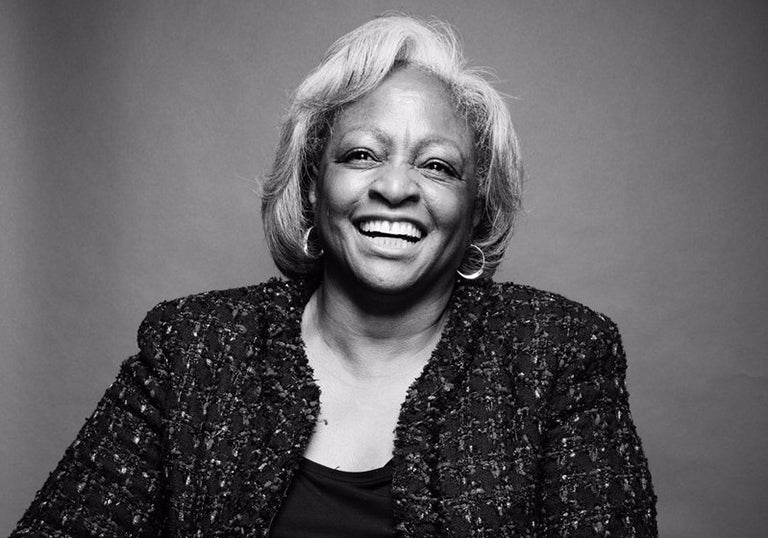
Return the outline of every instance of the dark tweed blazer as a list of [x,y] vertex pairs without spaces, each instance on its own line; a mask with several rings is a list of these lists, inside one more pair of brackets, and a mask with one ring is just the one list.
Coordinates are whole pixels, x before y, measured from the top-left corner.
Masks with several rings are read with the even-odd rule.
[[[563,297],[514,284],[461,281],[453,291],[446,330],[424,371],[408,392],[397,427],[393,466],[393,509],[397,536],[656,536],[655,499],[646,461],[630,415],[624,380],[626,365],[618,331],[609,319]],[[311,282],[273,280],[261,285],[225,291],[215,291],[162,303],[149,312],[138,333],[140,352],[123,364],[120,373],[38,494],[12,536],[265,536],[310,438],[319,410],[319,389],[313,381],[300,336],[301,313],[314,287]]]

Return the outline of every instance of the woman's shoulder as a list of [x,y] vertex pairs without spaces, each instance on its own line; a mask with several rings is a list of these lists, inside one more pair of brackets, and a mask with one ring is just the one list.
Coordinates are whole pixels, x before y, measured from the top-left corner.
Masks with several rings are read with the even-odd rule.
[[212,328],[225,326],[244,332],[252,329],[266,320],[277,320],[299,315],[306,297],[311,291],[310,285],[307,281],[295,280],[289,281],[273,278],[268,281],[253,285],[220,290],[212,290],[163,301],[154,306],[147,314],[140,326],[139,335],[148,331],[164,334],[179,333],[190,333],[195,336]]
[[613,336],[618,333],[615,323],[607,316],[590,307],[560,294],[513,282],[498,282],[486,280],[476,284],[464,285],[462,309],[478,309],[484,312],[483,318],[488,327],[502,329],[507,328],[511,325],[536,328],[536,332],[573,335],[587,331],[590,335],[609,334]]

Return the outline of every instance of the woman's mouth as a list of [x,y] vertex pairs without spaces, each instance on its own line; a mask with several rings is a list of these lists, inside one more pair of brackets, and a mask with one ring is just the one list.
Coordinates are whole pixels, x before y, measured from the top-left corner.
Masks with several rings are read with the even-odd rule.
[[357,223],[357,228],[360,233],[372,240],[375,244],[387,247],[404,248],[421,240],[423,233],[413,224],[406,221],[374,220],[365,220]]

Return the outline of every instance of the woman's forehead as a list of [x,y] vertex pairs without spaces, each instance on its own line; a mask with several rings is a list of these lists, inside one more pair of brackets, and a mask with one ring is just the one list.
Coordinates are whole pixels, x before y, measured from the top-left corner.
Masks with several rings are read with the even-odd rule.
[[352,132],[367,132],[379,137],[384,133],[408,129],[422,131],[424,136],[435,138],[442,136],[453,139],[463,145],[472,144],[474,136],[463,114],[459,112],[451,93],[443,82],[436,76],[414,68],[399,69],[388,76],[375,88],[360,99],[346,107],[336,115],[333,130],[336,138]]

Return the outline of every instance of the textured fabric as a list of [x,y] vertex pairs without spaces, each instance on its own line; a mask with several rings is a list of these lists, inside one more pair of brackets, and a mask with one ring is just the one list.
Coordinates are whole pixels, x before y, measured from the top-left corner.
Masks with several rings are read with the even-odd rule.
[[294,475],[283,503],[273,523],[270,534],[270,538],[337,538],[341,536],[376,538],[390,538],[394,537],[391,492],[392,472],[390,463],[381,468],[362,472],[349,472],[332,469],[303,458],[298,469]]
[[[611,320],[560,296],[511,283],[458,282],[449,303],[449,316],[441,339],[425,368],[408,392],[399,417],[392,462],[394,519],[398,536],[656,536],[655,501],[646,461],[629,412],[625,378],[626,363],[618,332]],[[138,337],[140,352],[123,364],[119,374],[24,516],[13,536],[265,536],[304,452],[319,412],[319,389],[313,381],[301,338],[301,313],[314,287],[310,282],[271,280],[265,284],[232,290],[210,292],[157,305],[142,322]]]

